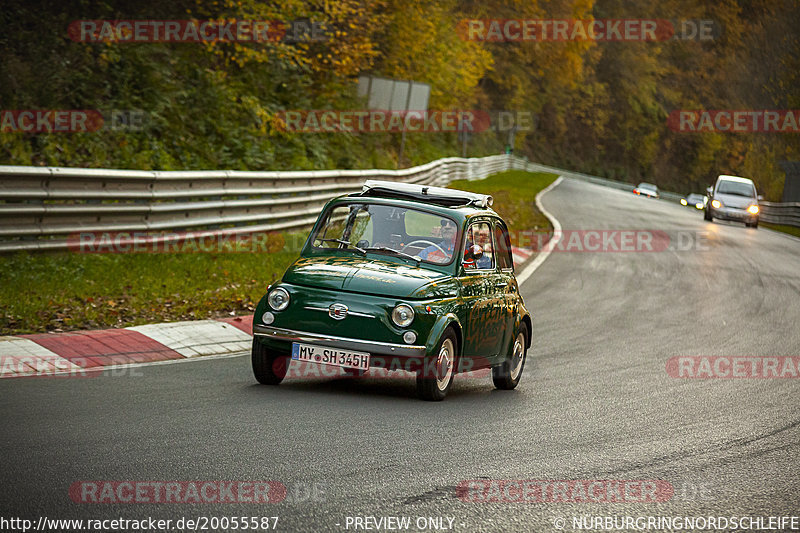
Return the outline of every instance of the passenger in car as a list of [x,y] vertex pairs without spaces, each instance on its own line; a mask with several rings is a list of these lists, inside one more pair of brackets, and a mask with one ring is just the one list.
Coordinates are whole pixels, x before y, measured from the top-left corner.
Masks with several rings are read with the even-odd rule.
[[[457,228],[453,221],[443,218],[440,222],[440,229],[441,241],[438,248],[435,246],[430,246],[424,249],[419,253],[419,257],[425,260],[437,263],[449,263],[452,257],[456,242]],[[442,251],[446,252],[444,255]]]

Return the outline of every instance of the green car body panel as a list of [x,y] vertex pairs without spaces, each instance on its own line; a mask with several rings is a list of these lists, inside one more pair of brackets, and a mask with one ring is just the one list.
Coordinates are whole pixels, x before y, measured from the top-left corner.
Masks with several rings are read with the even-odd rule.
[[[295,341],[326,346],[324,339],[331,339],[363,342],[373,360],[386,362],[387,357],[421,359],[434,356],[440,341],[449,327],[454,329],[458,340],[461,371],[497,365],[508,359],[521,324],[526,323],[528,332],[527,345],[531,344],[531,317],[524,304],[512,269],[471,271],[462,266],[465,230],[471,222],[480,221],[503,224],[499,216],[489,208],[463,207],[451,208],[408,200],[341,196],[327,203],[304,246],[300,256],[286,271],[282,279],[271,287],[258,304],[254,316],[254,331],[257,340],[269,349],[284,355],[290,353],[293,340],[287,340],[285,332],[297,333]],[[379,204],[424,211],[454,221],[458,228],[455,250],[450,264],[436,264],[378,252],[360,253],[352,249],[315,247],[312,238],[325,219],[327,212],[336,206],[355,202],[362,204]],[[414,309],[414,319],[408,327],[400,328],[391,319],[392,310],[403,302]],[[269,292],[280,286],[289,293],[289,305],[283,312],[271,309],[267,300]],[[335,320],[327,312],[330,306],[337,303],[347,305],[348,313],[344,320]],[[416,341],[410,345],[403,340],[403,334],[409,331],[415,332]],[[275,317],[269,325],[262,318],[267,310]]]

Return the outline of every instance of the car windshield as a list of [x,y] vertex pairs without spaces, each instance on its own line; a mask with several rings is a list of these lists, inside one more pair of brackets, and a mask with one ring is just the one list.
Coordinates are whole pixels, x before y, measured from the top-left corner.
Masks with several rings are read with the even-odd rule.
[[439,264],[448,264],[452,261],[458,236],[458,227],[454,220],[430,212],[403,207],[371,203],[354,203],[337,204],[326,212],[324,221],[313,235],[312,244],[316,249],[342,249],[351,250],[355,253],[376,253],[403,257],[417,261]]
[[687,199],[690,203],[701,202],[703,201],[703,196],[698,194],[690,194],[687,198]]
[[647,183],[640,183],[637,188],[644,189],[652,190],[654,191],[658,189],[655,185]]
[[724,180],[719,183],[717,190],[717,193],[736,195],[755,198],[755,190],[753,185],[749,183],[738,182],[732,181]]

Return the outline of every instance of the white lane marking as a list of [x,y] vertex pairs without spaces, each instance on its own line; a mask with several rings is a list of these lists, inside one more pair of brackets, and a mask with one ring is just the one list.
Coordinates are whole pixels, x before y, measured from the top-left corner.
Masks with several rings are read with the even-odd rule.
[[776,230],[773,230],[762,225],[759,226],[759,230],[764,230],[768,232],[773,235],[776,235],[793,240],[800,243],[800,237],[795,236],[787,233]]
[[253,338],[243,331],[229,324],[212,320],[179,322],[145,325],[126,328],[143,334],[177,352],[185,357],[195,357],[249,350]]
[[29,339],[17,337],[0,337],[0,377],[45,374],[49,375],[59,371],[67,372],[81,369],[68,360]]
[[538,193],[535,198],[535,203],[538,209],[543,213],[553,226],[553,237],[546,247],[547,249],[539,253],[531,263],[524,271],[517,276],[517,281],[520,285],[524,283],[548,257],[552,251],[554,247],[560,240],[562,236],[562,228],[558,220],[550,213],[545,209],[541,203],[541,197],[563,181],[564,176],[559,176],[556,180],[547,187]]

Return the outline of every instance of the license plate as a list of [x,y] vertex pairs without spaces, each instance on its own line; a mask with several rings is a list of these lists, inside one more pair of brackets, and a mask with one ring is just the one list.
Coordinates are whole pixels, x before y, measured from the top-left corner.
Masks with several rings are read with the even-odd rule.
[[295,360],[363,370],[369,370],[370,353],[348,351],[330,347],[293,343],[292,346],[292,359]]

